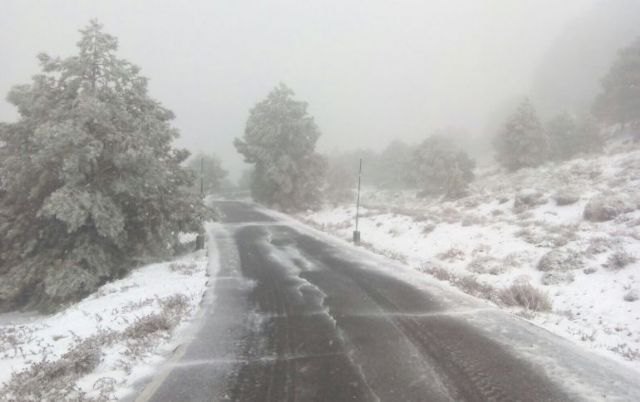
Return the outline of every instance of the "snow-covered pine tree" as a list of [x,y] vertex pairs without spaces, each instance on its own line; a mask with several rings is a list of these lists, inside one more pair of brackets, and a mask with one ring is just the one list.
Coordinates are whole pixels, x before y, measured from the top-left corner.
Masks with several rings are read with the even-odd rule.
[[244,157],[246,162],[254,165],[251,188],[253,197],[256,201],[285,210],[297,210],[319,206],[321,202],[321,189],[326,167],[326,160],[314,151],[320,133],[313,119],[307,112],[307,103],[293,99],[294,92],[282,83],[270,92],[266,99],[258,103],[250,112],[243,139],[237,138],[234,142],[236,148]]
[[602,152],[605,142],[600,129],[594,117],[590,114],[586,114],[578,117],[576,123],[576,146],[577,152],[592,153]]
[[77,299],[93,291],[104,282],[122,275],[139,263],[171,254],[179,231],[198,231],[209,213],[198,196],[186,190],[192,183],[193,177],[181,164],[188,156],[188,151],[172,148],[172,142],[179,134],[170,124],[173,114],[147,95],[147,79],[139,75],[139,67],[116,57],[117,39],[103,31],[99,23],[92,21],[81,33],[78,55],[62,59],[42,54],[38,56],[42,69],[31,84],[13,87],[7,99],[17,107],[20,116],[18,122],[2,125],[0,132],[0,309],[5,310],[20,307],[51,309],[61,303]]
[[537,116],[534,108],[531,102],[527,98],[520,103],[517,109],[507,120],[503,128],[494,141],[494,146],[496,150],[496,159],[505,167],[510,170],[516,170],[525,167],[534,167],[539,165],[548,159],[549,152],[548,139],[546,134]]
[[609,124],[620,124],[624,126],[628,123],[640,124],[640,38],[637,38],[630,46],[620,50],[617,57],[606,76],[602,80],[602,93],[597,97],[593,107],[594,114],[602,121]]
[[452,199],[460,198],[466,194],[469,184],[474,178],[473,170],[476,163],[464,152],[457,148],[451,140],[445,137],[435,135],[429,137],[418,146],[413,155],[412,164],[414,179],[423,196],[432,195],[443,195],[447,198]]
[[551,119],[546,125],[546,130],[549,142],[549,155],[551,159],[559,161],[566,160],[574,157],[580,153],[586,153],[597,152],[602,149],[603,141],[598,128],[593,118],[589,115],[578,118],[570,114],[565,112]]
[[576,123],[574,117],[566,112],[553,117],[546,125],[546,130],[549,142],[549,157],[554,160],[559,161],[566,160],[572,157],[577,150],[575,149],[576,141]]

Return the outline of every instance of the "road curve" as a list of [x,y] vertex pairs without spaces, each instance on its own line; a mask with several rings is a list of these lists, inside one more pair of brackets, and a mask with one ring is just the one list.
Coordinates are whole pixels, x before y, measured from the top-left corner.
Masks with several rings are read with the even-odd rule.
[[228,201],[216,203],[223,215],[223,228],[212,235],[220,256],[221,267],[210,286],[214,301],[206,308],[197,333],[138,397],[139,401],[513,401],[640,400],[640,386],[633,374],[614,363],[595,356],[520,319],[459,294],[421,283],[411,283],[406,276],[391,274],[394,263],[324,237],[290,222],[262,212],[250,204]]

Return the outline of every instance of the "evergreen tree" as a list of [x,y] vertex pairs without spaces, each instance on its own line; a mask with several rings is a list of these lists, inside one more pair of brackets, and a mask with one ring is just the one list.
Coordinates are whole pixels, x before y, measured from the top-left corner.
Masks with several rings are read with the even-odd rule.
[[250,169],[244,169],[241,174],[242,175],[239,177],[236,188],[241,191],[247,190],[250,190],[251,186],[251,183],[253,175],[253,170],[252,168]]
[[592,117],[586,116],[579,119],[567,113],[563,113],[550,120],[547,124],[547,133],[549,141],[549,155],[551,159],[559,161],[570,159],[580,153],[599,152],[602,148],[603,142],[599,130]]
[[548,122],[546,126],[546,129],[549,141],[549,157],[554,160],[560,161],[569,159],[577,152],[576,145],[577,136],[576,133],[577,130],[575,118],[570,114],[565,112],[555,117]]
[[394,140],[376,157],[375,166],[376,172],[375,179],[375,183],[378,187],[388,189],[402,189],[411,186],[414,178],[411,174],[411,161],[415,148],[399,140]]
[[469,184],[474,178],[473,170],[475,166],[475,162],[469,158],[467,154],[456,147],[450,139],[440,136],[431,136],[421,143],[414,152],[412,161],[414,180],[420,190],[422,196],[433,195],[444,195],[448,198],[453,199],[459,198],[465,195]]
[[534,167],[543,163],[548,157],[548,139],[540,123],[533,106],[529,100],[525,99],[508,119],[503,128],[494,141],[494,146],[497,152],[496,159],[505,167],[510,170],[515,170],[525,167]]
[[615,60],[608,73],[602,80],[602,92],[597,98],[593,107],[594,114],[604,122],[611,124],[619,124],[636,123],[640,122],[640,37],[635,42],[628,47],[619,51],[617,59]]
[[576,148],[578,152],[593,153],[602,152],[604,145],[604,139],[601,133],[600,128],[592,115],[587,114],[578,118],[576,124],[576,129],[577,143]]
[[222,168],[220,160],[214,155],[207,155],[200,153],[190,158],[187,166],[193,173],[196,178],[193,189],[199,194],[201,187],[201,177],[202,179],[202,189],[205,195],[219,192],[222,188],[224,180],[227,176],[228,172]]
[[242,140],[238,138],[233,142],[239,152],[243,155],[247,163],[254,164],[251,189],[253,198],[257,201],[284,210],[297,210],[319,206],[321,202],[321,188],[326,168],[326,160],[314,151],[320,133],[312,117],[307,114],[307,103],[293,99],[293,91],[281,83],[262,101],[251,110]]
[[171,143],[179,134],[170,124],[173,114],[147,95],[147,79],[140,76],[138,67],[116,57],[117,39],[102,31],[102,26],[93,20],[81,33],[78,55],[62,59],[39,54],[42,72],[34,77],[32,84],[13,87],[7,99],[18,108],[20,117],[17,122],[3,125],[0,131],[0,234],[0,308],[5,310],[22,306],[46,308],[84,296],[106,281],[120,276],[142,260],[161,258],[172,253],[179,231],[199,231],[203,219],[209,215],[200,198],[184,190],[192,185],[192,175],[180,165],[188,157],[188,152],[173,148]]

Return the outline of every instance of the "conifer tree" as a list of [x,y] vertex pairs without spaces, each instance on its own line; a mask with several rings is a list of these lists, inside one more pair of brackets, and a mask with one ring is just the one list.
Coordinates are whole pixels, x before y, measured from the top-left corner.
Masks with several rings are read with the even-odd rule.
[[536,114],[535,110],[531,102],[526,98],[519,106],[515,112],[509,117],[501,131],[495,139],[494,144],[496,151],[496,159],[505,167],[509,170],[516,170],[525,167],[534,167],[539,165],[548,159],[549,146],[547,137]]
[[423,196],[432,195],[443,195],[447,198],[454,199],[459,198],[465,195],[469,184],[474,178],[473,170],[475,166],[475,162],[469,158],[467,154],[456,147],[450,139],[435,135],[428,138],[420,144],[414,152],[412,163],[414,179]]
[[234,142],[236,148],[244,157],[246,162],[254,165],[251,188],[253,198],[257,201],[284,210],[297,210],[319,206],[321,202],[321,190],[326,168],[326,160],[314,151],[320,133],[313,119],[307,112],[307,103],[293,99],[294,91],[281,84],[270,92],[266,99],[258,103],[250,112],[243,139],[237,138]]
[[593,107],[594,114],[604,123],[625,125],[629,123],[640,123],[640,38],[637,38],[630,46],[619,51],[617,58],[602,81],[602,92],[597,98]]
[[171,255],[179,231],[199,231],[203,219],[209,215],[200,198],[185,190],[192,185],[193,177],[181,164],[188,156],[188,151],[173,148],[172,142],[179,134],[170,124],[173,114],[147,95],[147,79],[139,75],[139,67],[116,57],[117,39],[103,31],[99,23],[92,21],[81,33],[77,55],[65,59],[39,54],[42,72],[34,77],[31,84],[14,87],[7,98],[19,111],[18,122],[2,125],[0,132],[0,243],[0,308],[32,307],[47,308],[81,297],[95,290],[100,284],[123,274],[140,262]]

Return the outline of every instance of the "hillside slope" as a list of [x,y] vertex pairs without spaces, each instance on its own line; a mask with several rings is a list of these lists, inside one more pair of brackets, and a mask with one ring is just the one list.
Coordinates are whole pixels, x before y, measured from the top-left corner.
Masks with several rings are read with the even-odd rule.
[[[472,187],[472,195],[456,201],[422,200],[415,197],[415,191],[395,192],[367,189],[363,192],[360,226],[364,246],[406,263],[419,270],[466,292],[513,311],[554,332],[626,363],[640,371],[640,263],[637,258],[640,254],[640,147],[627,143],[613,147],[605,154],[509,173],[493,168],[480,172]],[[344,205],[298,215],[301,220],[343,238],[351,238],[356,208]],[[545,294],[550,304],[546,305]]]

